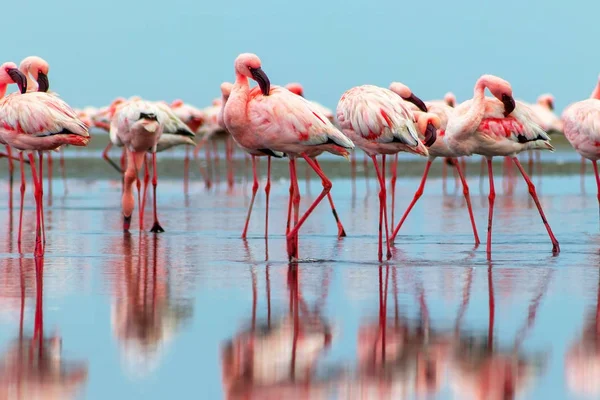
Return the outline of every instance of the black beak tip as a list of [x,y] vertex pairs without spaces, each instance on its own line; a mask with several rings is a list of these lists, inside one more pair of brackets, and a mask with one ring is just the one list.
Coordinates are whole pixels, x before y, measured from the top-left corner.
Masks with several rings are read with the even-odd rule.
[[41,72],[40,72],[37,79],[38,85],[38,91],[41,92],[47,92],[49,89],[49,81],[47,75]]
[[425,138],[424,143],[426,147],[430,147],[435,143],[437,135],[437,130],[432,123],[428,123],[425,134]]
[[253,78],[258,84],[260,88],[262,93],[264,96],[268,96],[270,92],[270,81],[268,77],[264,71],[260,68],[251,68],[250,70]]
[[506,117],[511,114],[514,110],[516,106],[516,104],[514,98],[503,93],[502,98],[502,102],[504,105],[505,110],[504,112],[504,116]]
[[157,121],[157,117],[156,114],[152,113],[140,113],[140,119],[143,119],[153,121]]
[[405,99],[407,101],[412,103],[416,106],[417,106],[420,111],[424,112],[428,112],[427,108],[425,104],[420,98],[413,94],[411,94],[411,96]]
[[27,89],[27,79],[25,75],[20,71],[18,69],[14,68],[9,70],[8,73],[11,78],[15,84],[17,84],[22,94],[26,93]]

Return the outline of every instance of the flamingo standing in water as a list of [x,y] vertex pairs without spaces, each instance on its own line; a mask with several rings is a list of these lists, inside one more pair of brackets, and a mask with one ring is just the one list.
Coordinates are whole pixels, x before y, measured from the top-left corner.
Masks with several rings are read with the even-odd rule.
[[[564,126],[564,135],[573,147],[583,158],[591,161],[593,166],[594,171],[597,184],[599,206],[600,208],[600,178],[598,170],[597,162],[600,157],[600,99],[594,96],[592,98],[577,102],[571,105],[563,112],[562,119]],[[600,79],[594,92],[595,93],[600,93]]]
[[[345,237],[346,233],[344,228],[340,220],[334,204],[333,199],[330,192],[326,194],[331,207],[333,215],[337,225],[338,229],[338,238]],[[325,115],[330,122],[334,123],[335,119],[332,111],[326,107],[316,102],[309,100],[314,107],[320,111],[322,115]],[[304,97],[304,91],[302,86],[298,83],[290,83],[284,87],[293,93],[302,97]],[[315,155],[312,160],[320,167]],[[307,173],[307,181],[309,180],[309,176]],[[307,166],[308,169],[308,163]]]
[[[337,116],[342,132],[347,136],[372,159],[380,186],[379,239],[378,257],[381,262],[383,258],[382,233],[382,226],[385,230],[387,250],[387,259],[391,258],[390,243],[388,239],[388,227],[386,198],[385,165],[386,155],[392,155],[402,151],[428,156],[428,151],[426,147],[419,139],[412,112],[397,94],[387,89],[369,85],[365,85],[351,88],[343,94],[337,106]],[[435,129],[428,129],[428,139],[435,141]],[[377,155],[382,155],[382,168],[380,169],[377,160]]]
[[[71,107],[57,96],[42,92],[34,92],[26,93],[26,78],[24,74],[17,70],[15,64],[9,63],[0,67],[0,81],[4,87],[0,91],[5,92],[7,83],[17,82],[22,89],[23,94],[12,95],[0,100],[0,136],[4,142],[16,149],[21,151],[20,158],[22,175],[21,180],[25,181],[23,151],[29,151],[29,158],[36,202],[36,235],[35,256],[41,256],[44,251],[42,235],[45,241],[43,210],[43,187],[42,183],[43,171],[43,151],[54,150],[63,145],[69,144],[77,146],[86,146],[89,141],[89,132],[83,123],[79,120]],[[33,151],[38,151],[40,168],[36,169]],[[21,198],[21,213],[19,225],[19,245],[21,235],[23,200]]]
[[[558,253],[561,249],[548,223],[536,193],[534,185],[517,158],[517,154],[528,149],[540,149],[553,150],[549,137],[534,121],[530,114],[530,110],[522,102],[515,102],[510,84],[506,81],[493,75],[482,75],[475,85],[473,99],[465,102],[456,108],[448,122],[444,139],[451,151],[463,156],[478,154],[486,157],[490,182],[487,251],[488,259],[491,258],[491,241],[493,210],[495,195],[492,166],[492,157],[497,156],[506,156],[511,157],[527,184],[531,195],[536,205],[553,245],[553,253]],[[495,98],[484,97],[487,87]]]
[[[443,157],[452,162],[458,172],[463,188],[463,192],[467,205],[475,240],[475,245],[479,245],[480,241],[478,235],[470,200],[469,189],[465,178],[458,161],[456,160],[457,154],[452,151],[446,144],[444,140],[440,140],[444,137],[448,121],[454,109],[444,102],[436,101],[425,103],[428,113],[431,113],[438,120],[432,124],[438,128],[437,136],[441,139],[435,141],[428,149],[429,155],[422,178],[421,182],[415,194],[413,199],[403,215],[400,221],[394,230],[390,238],[392,244],[395,238],[408,215],[420,197],[422,196],[426,181],[432,162],[438,157]],[[413,111],[418,120],[421,132],[428,122],[431,122],[431,117],[417,109]],[[404,85],[397,83],[393,83],[389,88],[395,92]]]
[[[172,102],[170,106],[176,116],[189,127],[192,132],[197,132],[204,122],[205,117],[200,110],[190,105],[185,103],[182,100],[178,99]],[[186,146],[185,150],[184,167],[184,183],[185,193],[187,190],[189,179],[189,146]]]
[[[251,156],[253,177],[252,195],[247,214],[241,238],[246,239],[251,215],[256,195],[259,188],[259,184],[257,170],[257,162],[256,157],[267,156],[267,182],[265,188],[266,202],[265,225],[265,238],[268,238],[269,204],[271,182],[270,184],[271,170],[271,157],[282,158],[286,155],[281,152],[275,151],[265,148],[259,148],[245,147],[253,145],[248,141],[244,140],[242,145],[238,142],[235,136],[232,136],[234,141],[245,151]],[[218,114],[217,118],[219,126],[223,129],[227,129],[224,117],[224,112],[226,104],[231,94],[234,85],[228,82],[223,82],[221,85],[222,98],[221,109]]]
[[[271,87],[269,79],[261,68],[261,61],[255,54],[243,53],[237,57],[234,64],[236,76],[236,80],[223,112],[224,123],[237,142],[244,148],[254,150],[267,149],[286,153],[290,161],[290,176],[291,182],[289,210],[294,205],[294,228],[286,230],[287,248],[290,260],[298,259],[298,231],[314,209],[323,199],[331,189],[332,183],[311,157],[324,151],[347,157],[355,145],[346,137],[323,115],[308,101],[284,88],[276,86]],[[296,173],[295,161],[298,156],[304,158],[322,180],[323,190],[304,214],[300,217],[299,213],[300,195]],[[248,78],[255,80],[259,86],[250,90]]]
[[158,222],[156,203],[157,172],[156,161],[156,153],[160,137],[163,131],[165,114],[155,103],[139,100],[134,100],[125,103],[117,107],[111,121],[110,136],[116,136],[123,145],[127,155],[127,169],[124,174],[124,181],[122,199],[123,227],[124,232],[129,231],[134,205],[133,182],[137,180],[139,214],[140,218],[140,230],[143,226],[143,213],[141,203],[139,172],[145,159],[148,151],[152,151],[153,173],[152,181],[154,192],[153,200],[154,206],[154,222],[150,232],[156,233],[165,231]]

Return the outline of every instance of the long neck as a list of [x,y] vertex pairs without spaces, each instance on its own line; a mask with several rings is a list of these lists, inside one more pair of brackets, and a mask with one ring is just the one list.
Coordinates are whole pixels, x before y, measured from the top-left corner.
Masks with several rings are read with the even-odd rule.
[[474,89],[474,96],[467,112],[463,115],[462,120],[463,126],[477,128],[481,122],[483,118],[485,111],[485,98],[484,94],[486,86],[484,82],[478,81]]
[[590,97],[591,98],[600,100],[600,80],[599,80]]
[[235,128],[245,125],[247,120],[247,106],[250,90],[247,76],[236,73],[236,80],[231,91],[230,95],[225,104],[223,116],[225,124],[230,131],[235,130]]
[[33,77],[29,70],[29,66],[25,65],[21,65],[19,69],[26,77],[27,79],[27,92],[33,92],[38,91],[38,86],[39,88],[37,81],[33,79]]

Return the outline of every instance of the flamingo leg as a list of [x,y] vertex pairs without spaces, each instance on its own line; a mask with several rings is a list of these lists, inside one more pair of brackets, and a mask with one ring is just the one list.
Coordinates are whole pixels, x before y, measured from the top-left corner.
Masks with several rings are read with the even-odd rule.
[[132,189],[135,180],[137,185],[139,182],[138,175],[138,171],[140,168],[143,161],[143,157],[145,156],[146,152],[135,153],[125,149],[127,157],[127,167],[123,179],[122,203],[123,225],[124,233],[129,231],[135,201]]
[[43,152],[38,150],[39,162],[39,175],[38,179],[40,187],[40,218],[41,226],[42,244],[44,248],[46,241],[45,234],[44,208],[42,198],[43,200],[43,192],[44,194],[43,187]]
[[391,180],[391,218],[390,225],[394,227],[395,213],[395,194],[397,175],[398,157],[398,153],[396,153],[391,164],[391,171],[392,175]]
[[140,209],[140,230],[143,230],[144,220],[144,214],[146,206],[147,192],[149,181],[149,173],[148,156],[146,153],[144,156],[144,171],[143,188],[143,192],[141,204]]
[[18,241],[17,241],[19,248],[20,253],[21,244],[22,228],[23,217],[24,201],[24,196],[26,188],[25,172],[23,152],[19,152],[19,156],[21,175],[21,179],[20,192],[21,196],[20,201],[19,227],[18,234]]
[[268,233],[269,213],[269,204],[271,184],[270,178],[271,180],[271,156],[267,156],[267,182],[265,186],[266,203],[265,222],[265,238],[268,238]]
[[251,214],[257,191],[258,191],[259,185],[257,173],[256,162],[256,156],[252,155],[252,162],[253,180],[254,178],[252,189],[252,195],[250,204],[247,213],[244,229],[242,233],[242,239],[246,239]]
[[553,245],[553,253],[558,254],[560,251],[560,247],[558,242],[554,235],[548,222],[546,218],[541,205],[537,196],[534,184],[527,175],[521,165],[517,157],[513,157],[513,161],[521,173],[528,186],[529,192],[534,201],[539,212],[542,220],[545,226],[549,236]]
[[[305,160],[321,179],[323,188],[321,192],[308,209],[302,216],[291,231],[287,236],[289,241],[290,237],[296,237],[297,240],[298,232],[302,225],[320,202],[324,199],[331,189],[332,185],[331,181],[330,181],[315,161],[303,153],[302,156]],[[288,251],[291,260],[292,255],[297,257],[297,242],[295,244],[296,248],[292,252]],[[296,184],[294,190],[297,190],[297,178],[295,178]],[[298,205],[300,197],[298,193]],[[297,215],[294,217],[297,219]]]
[[[294,228],[292,228],[290,232],[298,225],[300,215],[299,208],[301,199],[297,175],[297,168],[295,159],[291,159],[293,176],[292,182],[293,184],[293,196],[292,200],[293,212],[293,216]],[[287,238],[292,238],[292,252],[288,251],[288,256],[291,257],[299,258],[298,253],[298,247],[299,239],[298,234],[294,235],[288,234]]]
[[28,156],[29,157],[32,175],[32,181],[34,185],[34,196],[36,204],[36,228],[35,247],[34,254],[36,257],[42,255],[41,236],[41,225],[40,212],[41,192],[39,187],[40,183],[38,180],[38,175],[36,169],[36,165],[33,153],[29,153]]
[[[338,228],[338,238],[346,237],[346,233],[344,228],[339,217],[334,204],[333,199],[330,192],[327,192],[327,197],[331,207],[332,213],[336,222],[336,224]],[[322,170],[320,166],[320,165],[316,159],[313,159],[314,163]]]
[[293,178],[293,174],[292,163],[289,163],[290,181],[289,193],[288,210],[287,216],[286,231],[286,237],[288,233],[289,234],[291,228],[292,210],[293,199],[294,191]]
[[52,185],[53,165],[53,160],[52,153],[48,151],[48,175],[47,179],[48,185],[48,195],[49,205],[51,205],[52,199]]
[[64,150],[62,146],[60,149],[60,165],[61,173],[63,181],[64,191],[65,195],[68,193],[66,177],[66,170],[65,165]]
[[112,142],[109,141],[102,154],[103,159],[105,159],[119,174],[123,174],[123,170],[111,159],[110,158],[108,154],[113,145]]
[[352,151],[351,156],[351,176],[353,181],[355,180],[356,176],[356,151]]
[[465,198],[467,205],[470,219],[473,230],[474,237],[476,246],[480,245],[480,240],[478,234],[474,218],[471,202],[468,184],[462,171],[458,161],[456,161],[455,164],[456,169],[461,181],[463,188],[463,194]]
[[185,146],[184,167],[184,193],[188,193],[189,183],[189,165],[190,159],[189,150],[189,146]]
[[[420,197],[422,196],[426,182],[427,177],[432,163],[432,159],[428,159],[425,168],[420,184],[415,194],[413,199],[406,210],[397,226],[394,230],[391,236],[390,241],[393,243],[399,231],[408,215]],[[446,164],[444,161],[444,165]]]
[[598,160],[592,160],[592,163],[595,175],[597,186],[598,194],[597,192],[597,197],[599,204],[599,214],[600,212],[600,178],[598,170],[597,161]]
[[154,222],[152,227],[150,231],[156,233],[164,232],[164,230],[159,223],[157,213],[157,191],[156,193],[158,179],[157,172],[156,151],[152,151],[152,160],[153,176],[152,180],[153,190],[153,212]]
[[489,210],[488,223],[487,238],[486,251],[488,260],[491,259],[491,246],[492,230],[493,210],[495,198],[495,193],[493,173],[492,164],[492,158],[488,158],[487,161],[490,190],[488,198],[489,202]]
[[6,145],[5,145],[8,162],[9,171],[10,177],[10,184],[12,187],[13,177],[14,167],[12,154],[12,150],[10,146]]
[[382,231],[382,218],[383,220],[383,226],[385,230],[386,245],[387,249],[386,258],[391,259],[391,252],[389,244],[388,232],[387,209],[386,199],[387,195],[386,193],[385,170],[385,155],[382,155],[382,167],[380,171],[376,156],[371,156],[375,167],[376,174],[378,178],[380,186],[379,201],[380,199],[380,213],[379,236],[379,248],[378,253],[379,261],[383,261],[383,247],[382,242],[383,238]]
[[233,144],[233,140],[232,136],[228,136],[226,140],[226,156],[227,170],[227,174],[228,186],[231,188],[234,184],[234,174],[233,153],[234,149]]

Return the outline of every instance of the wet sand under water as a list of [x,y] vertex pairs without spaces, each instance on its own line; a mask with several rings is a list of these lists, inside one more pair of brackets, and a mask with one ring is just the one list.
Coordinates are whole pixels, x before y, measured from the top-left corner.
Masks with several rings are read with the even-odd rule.
[[[24,256],[17,251],[18,181],[13,188],[13,208],[10,212],[5,161],[0,162],[0,346],[0,397],[32,398],[36,392],[57,398],[117,399],[208,398],[414,398],[428,394],[438,399],[498,398],[515,392],[528,399],[598,398],[600,389],[600,316],[599,307],[600,225],[595,184],[589,165],[582,190],[578,157],[565,149],[542,154],[544,176],[533,175],[543,206],[562,248],[559,257],[552,256],[549,238],[523,182],[518,180],[512,194],[506,193],[500,160],[496,165],[496,202],[492,262],[486,261],[487,179],[479,183],[479,157],[469,162],[468,176],[476,220],[483,244],[475,250],[465,202],[450,169],[445,193],[441,178],[441,160],[435,163],[424,194],[397,237],[392,261],[381,266],[377,261],[378,189],[371,166],[367,183],[359,154],[356,182],[351,181],[349,162],[325,157],[322,164],[333,180],[332,195],[349,237],[340,240],[327,202],[319,206],[300,232],[300,264],[288,266],[284,234],[288,192],[287,163],[275,161],[268,243],[264,238],[264,180],[257,198],[247,242],[240,239],[251,187],[239,152],[234,188],[226,187],[225,160],[221,153],[219,183],[207,190],[193,162],[187,195],[183,191],[181,150],[159,162],[159,215],[165,234],[139,233],[136,211],[130,236],[121,233],[120,181],[105,163],[69,149],[66,158],[69,177],[66,196],[56,156],[51,201],[45,188],[47,246],[44,260],[32,259],[34,208],[29,184],[26,202]],[[417,188],[424,163],[403,156],[397,186],[395,221],[399,219]],[[320,183],[314,175],[309,184],[300,181],[303,210],[320,191]],[[147,208],[145,228],[151,227],[151,207]],[[304,179],[304,162],[298,176]]]

